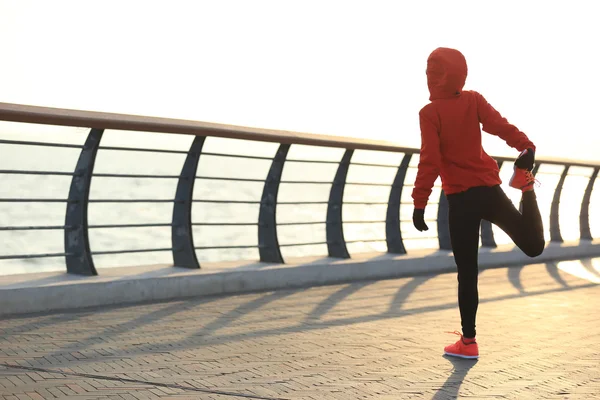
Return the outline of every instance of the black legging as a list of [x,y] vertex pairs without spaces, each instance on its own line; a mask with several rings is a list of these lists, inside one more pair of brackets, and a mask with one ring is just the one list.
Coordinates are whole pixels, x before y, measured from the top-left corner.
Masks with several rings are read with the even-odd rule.
[[468,338],[476,337],[475,323],[478,304],[478,255],[480,226],[482,219],[490,221],[507,233],[518,247],[528,256],[535,257],[542,254],[545,244],[542,219],[539,210],[535,193],[530,191],[524,193],[522,199],[522,213],[517,210],[499,185],[491,187],[476,187],[460,193],[448,195],[450,237],[458,273],[458,297],[463,335]]

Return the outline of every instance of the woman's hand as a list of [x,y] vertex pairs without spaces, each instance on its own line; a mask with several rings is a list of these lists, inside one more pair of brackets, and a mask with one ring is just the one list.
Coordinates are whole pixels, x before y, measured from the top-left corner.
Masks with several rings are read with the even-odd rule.
[[422,231],[426,231],[429,229],[424,219],[424,209],[419,209],[415,208],[413,214],[413,223],[416,229],[422,232]]

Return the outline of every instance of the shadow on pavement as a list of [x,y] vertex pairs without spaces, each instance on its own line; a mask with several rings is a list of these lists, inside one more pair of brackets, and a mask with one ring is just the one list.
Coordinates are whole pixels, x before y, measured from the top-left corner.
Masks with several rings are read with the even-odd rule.
[[342,301],[348,297],[369,285],[376,283],[376,281],[371,281],[367,282],[363,282],[350,284],[335,292],[330,295],[325,299],[320,302],[311,312],[306,318],[306,320],[317,320],[324,316],[333,308]]
[[404,304],[411,294],[417,290],[420,286],[424,284],[429,280],[434,278],[438,275],[429,275],[425,276],[418,276],[413,278],[401,287],[400,287],[390,304],[388,312],[392,314],[396,313],[402,309]]
[[452,372],[443,385],[432,398],[434,400],[440,400],[457,399],[460,388],[471,368],[477,364],[477,359],[474,360],[462,359],[445,355],[443,357],[450,362],[453,366]]
[[593,263],[592,259],[583,259],[585,260],[581,260],[581,262],[584,268],[593,276],[599,277],[600,279],[600,269],[597,269],[595,265]]
[[523,286],[521,280],[520,276],[524,266],[517,266],[519,267],[514,267],[508,268],[508,278],[513,287],[517,289],[520,293],[524,293],[525,291]]
[[[231,343],[251,336],[255,339],[298,332],[305,332],[388,319],[398,319],[405,316],[457,308],[455,297],[437,303],[413,308],[406,308],[407,299],[419,288],[437,275],[414,277],[406,281],[403,286],[399,287],[392,300],[389,309],[383,312],[354,316],[342,317],[334,320],[320,321],[335,306],[374,282],[358,282],[342,287],[317,304],[303,322],[246,331],[241,333],[212,334],[224,328],[245,315],[258,311],[267,305],[275,303],[291,295],[304,292],[303,289],[270,292],[239,305],[234,309],[224,313],[193,332],[188,332],[179,340],[167,343],[146,343],[129,350],[117,349],[112,356],[130,356],[151,352],[190,348],[211,344]],[[146,325],[159,323],[163,319],[173,315],[217,300],[222,297],[213,297],[180,301],[166,304],[165,306],[137,316],[128,321],[106,327],[104,331],[94,333],[90,336],[68,344],[54,351],[51,356],[58,356],[85,349],[105,336],[114,337]],[[480,304],[566,291],[596,286],[594,283],[567,284],[559,275],[555,264],[549,263],[546,266],[547,273],[561,286],[539,290],[525,291],[521,282],[520,267],[509,273],[508,279],[513,286],[518,289],[519,293],[500,294],[481,299]],[[24,325],[12,328],[10,332],[4,332],[12,335],[18,335],[27,330],[58,324],[65,321],[65,317],[59,315],[40,321],[29,321]],[[446,383],[449,388],[464,369],[463,363],[459,366]],[[101,357],[90,355],[87,359],[74,362],[76,364],[94,361]],[[194,343],[194,338],[210,336],[210,340],[203,343]],[[75,319],[82,314],[74,314],[66,319]],[[108,312],[112,308],[105,308],[101,312]],[[83,315],[94,313],[89,311]]]
[[552,262],[552,263],[548,262],[550,263],[546,263],[546,269],[549,275],[559,284],[563,287],[565,288],[569,287],[569,285],[560,275],[557,263]]

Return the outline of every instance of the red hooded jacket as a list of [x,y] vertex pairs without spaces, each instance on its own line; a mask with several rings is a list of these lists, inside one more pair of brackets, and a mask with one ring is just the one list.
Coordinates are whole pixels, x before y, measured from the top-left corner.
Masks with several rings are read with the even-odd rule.
[[493,186],[501,183],[497,162],[483,150],[480,123],[484,131],[502,138],[510,146],[520,151],[535,147],[525,134],[512,125],[476,91],[462,91],[467,75],[467,65],[463,54],[457,50],[446,48],[438,48],[432,52],[427,61],[427,79],[430,95],[430,103],[421,109],[419,114],[422,142],[418,171],[412,196],[414,201],[415,208],[421,209],[425,208],[437,177],[441,176],[442,188],[446,194],[458,193],[477,186]]

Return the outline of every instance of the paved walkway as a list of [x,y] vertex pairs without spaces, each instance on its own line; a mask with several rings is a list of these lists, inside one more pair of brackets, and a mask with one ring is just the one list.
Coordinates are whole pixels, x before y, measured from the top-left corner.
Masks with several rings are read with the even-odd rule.
[[481,356],[479,361],[455,361],[441,356],[441,348],[456,338],[443,332],[459,328],[455,274],[449,274],[287,291],[189,300],[176,302],[9,319],[0,321],[0,399],[25,399],[74,398],[85,399],[132,399],[161,398],[184,399],[454,399],[580,399],[600,398],[600,284],[600,259],[580,262],[483,271],[480,276],[481,301],[478,328]]

